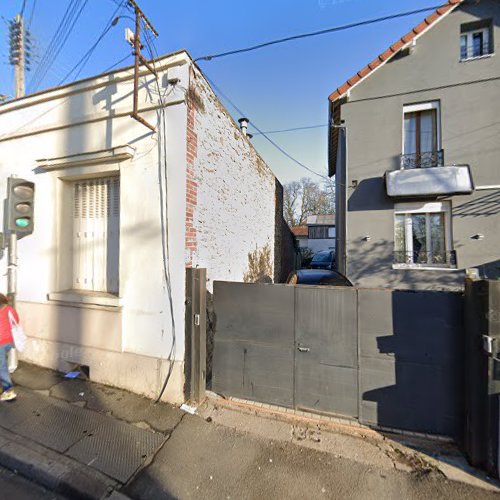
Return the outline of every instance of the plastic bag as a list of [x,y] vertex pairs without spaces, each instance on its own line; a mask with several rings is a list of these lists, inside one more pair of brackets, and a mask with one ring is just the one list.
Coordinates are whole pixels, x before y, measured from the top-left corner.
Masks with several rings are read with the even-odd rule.
[[8,368],[10,374],[14,373],[18,366],[18,359],[17,352],[15,348],[13,348],[9,350],[8,355]]

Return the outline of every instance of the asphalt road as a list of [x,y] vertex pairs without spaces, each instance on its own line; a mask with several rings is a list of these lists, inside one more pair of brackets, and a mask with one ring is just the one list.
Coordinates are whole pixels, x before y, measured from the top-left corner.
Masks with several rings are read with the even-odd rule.
[[21,477],[6,469],[0,467],[0,498],[6,499],[25,500],[64,500],[64,498],[48,491],[45,489]]

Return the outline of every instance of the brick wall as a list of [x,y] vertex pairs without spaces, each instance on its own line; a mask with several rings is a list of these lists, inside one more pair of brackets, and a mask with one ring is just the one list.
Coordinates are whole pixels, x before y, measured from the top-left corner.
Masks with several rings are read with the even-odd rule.
[[186,215],[185,219],[186,227],[186,235],[185,240],[186,250],[185,261],[186,267],[192,267],[193,254],[195,253],[197,248],[196,229],[194,222],[194,213],[196,208],[198,195],[198,185],[195,173],[195,166],[197,155],[197,135],[195,131],[195,124],[196,108],[188,99],[187,134],[187,154],[186,197]]
[[282,203],[277,203],[276,178],[257,152],[247,137],[243,136],[237,124],[222,105],[199,70],[192,66],[190,73],[190,83],[187,93],[188,101],[186,224],[186,266],[207,267],[208,289],[211,290],[213,280],[248,281],[258,280],[273,281],[277,274],[276,265],[280,265],[281,260],[275,258],[277,238],[277,212]]

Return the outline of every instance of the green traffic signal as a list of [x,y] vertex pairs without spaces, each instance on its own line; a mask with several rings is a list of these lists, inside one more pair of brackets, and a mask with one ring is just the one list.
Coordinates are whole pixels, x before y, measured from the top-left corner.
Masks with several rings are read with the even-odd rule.
[[31,219],[25,218],[19,218],[15,220],[15,225],[20,228],[25,228],[29,226],[30,220]]

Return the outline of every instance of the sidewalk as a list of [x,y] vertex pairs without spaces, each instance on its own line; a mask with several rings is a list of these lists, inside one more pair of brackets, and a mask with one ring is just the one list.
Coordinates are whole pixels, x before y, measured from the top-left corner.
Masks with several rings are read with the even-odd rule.
[[499,491],[494,484],[443,461],[457,461],[459,456],[451,445],[440,443],[431,444],[410,438],[392,440],[368,429],[326,424],[309,419],[258,411],[251,407],[212,397],[193,416],[167,404],[154,405],[151,401],[127,392],[81,380],[67,380],[55,372],[22,364],[15,375],[19,396],[17,402],[0,404],[0,464],[70,498],[118,498],[124,495],[135,499],[186,498],[356,498],[500,498]]

